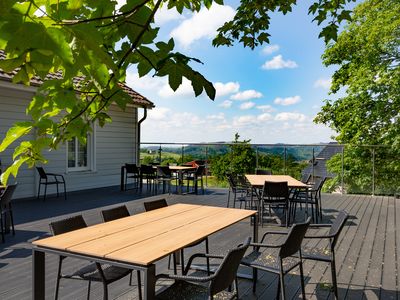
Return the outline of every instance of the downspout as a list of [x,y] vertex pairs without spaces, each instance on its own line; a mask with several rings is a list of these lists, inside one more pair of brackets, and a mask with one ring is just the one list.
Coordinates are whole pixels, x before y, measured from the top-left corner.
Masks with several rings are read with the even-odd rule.
[[145,119],[146,121],[147,115],[147,107],[143,107],[144,109],[144,114],[142,118],[138,121],[137,136],[137,141],[136,158],[136,164],[139,165],[140,163],[140,153],[141,135],[141,124]]

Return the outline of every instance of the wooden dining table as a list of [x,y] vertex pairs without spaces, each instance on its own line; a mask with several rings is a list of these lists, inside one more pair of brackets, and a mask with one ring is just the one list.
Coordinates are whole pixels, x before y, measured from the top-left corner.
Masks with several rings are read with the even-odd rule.
[[143,272],[144,282],[144,299],[155,299],[156,262],[188,245],[247,218],[254,218],[250,223],[253,227],[253,241],[258,242],[258,216],[256,211],[208,206],[185,204],[176,204],[170,206],[108,222],[95,225],[59,235],[38,240],[33,242],[33,253],[32,257],[33,269],[33,299],[45,299],[45,252],[69,257],[73,257],[101,263],[106,263],[126,268],[139,270]]
[[[302,190],[306,191],[306,198],[305,219],[309,218],[308,217],[308,190],[310,186],[288,175],[262,175],[246,174],[245,176],[247,180],[250,184],[253,190],[256,191],[263,188],[265,181],[280,182],[287,182],[289,189],[293,189]],[[261,193],[255,193],[258,194],[257,204],[257,210],[260,211]],[[253,201],[253,191],[251,194],[251,201]],[[263,217],[261,216],[260,220]]]

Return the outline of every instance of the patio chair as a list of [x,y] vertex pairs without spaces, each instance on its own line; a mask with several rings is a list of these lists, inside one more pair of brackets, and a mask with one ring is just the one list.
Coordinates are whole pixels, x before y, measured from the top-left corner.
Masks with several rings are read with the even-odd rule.
[[[334,295],[338,300],[338,294],[336,273],[335,254],[335,246],[338,240],[340,234],[349,216],[346,211],[340,211],[338,215],[332,224],[311,224],[304,238],[304,242],[308,239],[315,239],[328,241],[329,244],[328,247],[323,247],[320,242],[316,247],[307,248],[309,247],[302,247],[302,251],[303,259],[306,259],[330,263],[331,267],[331,272]],[[328,232],[324,234],[318,234],[312,231],[316,229],[318,230],[322,228],[329,228]]]
[[45,187],[43,201],[45,201],[47,193],[47,186],[50,185],[56,185],[57,191],[57,197],[59,197],[59,185],[63,185],[64,189],[64,198],[66,201],[66,185],[64,177],[60,174],[50,173],[45,172],[43,167],[36,167],[40,177],[39,182],[38,192],[37,199],[39,199],[40,195],[41,185],[44,185]]
[[240,208],[242,208],[242,203],[245,203],[245,207],[246,205],[246,199],[248,192],[248,187],[239,183],[237,177],[232,174],[227,174],[227,179],[229,186],[228,192],[227,207],[228,209],[230,202],[231,194],[233,194],[233,208],[235,208],[236,202],[240,202]]
[[[130,216],[130,214],[125,204],[117,207],[101,211],[101,214],[104,222],[107,222]],[[142,299],[141,282],[141,277],[140,272],[141,271],[137,270],[138,291],[139,300],[140,299]],[[131,270],[129,283],[132,285],[132,278],[133,270]]]
[[285,213],[285,223],[287,228],[289,224],[289,192],[288,183],[285,181],[281,182],[277,182],[265,181],[262,192],[261,199],[261,223],[263,226],[263,222],[264,210],[265,206],[268,206],[270,217],[271,215],[271,208],[282,208]]
[[293,219],[295,219],[295,215],[298,203],[300,206],[305,205],[311,205],[311,213],[313,222],[318,222],[318,217],[322,220],[322,210],[320,209],[321,199],[321,191],[326,178],[316,177],[315,176],[314,181],[308,191],[296,191],[293,195],[290,201],[290,211]]
[[[158,200],[151,201],[147,202],[144,202],[144,207],[146,212],[169,206],[166,200],[167,199],[160,199]],[[193,247],[198,245],[204,241],[205,243],[205,247],[206,253],[209,253],[209,248],[208,237],[205,238],[197,241],[196,241],[191,244],[186,246],[185,248]],[[184,271],[184,249],[180,249],[181,262],[182,274]],[[174,273],[177,274],[176,265],[177,258],[176,260],[177,253],[173,253],[174,267]],[[208,257],[207,259],[207,271],[209,274],[210,270],[210,263]],[[171,256],[169,256],[168,268],[170,268],[170,266]]]
[[[146,180],[147,188],[149,188],[151,189],[155,179],[156,179],[156,169],[151,165],[141,165],[140,168],[140,173],[142,180]],[[142,186],[142,181],[140,183]]]
[[155,189],[156,193],[158,193],[159,184],[162,183],[163,187],[163,193],[165,193],[166,187],[167,185],[168,189],[168,193],[171,194],[171,183],[175,178],[175,176],[173,176],[171,171],[168,166],[157,166],[157,175],[155,181],[156,186]]
[[310,173],[302,173],[300,181],[303,183],[308,183],[310,180],[312,176]]
[[256,169],[255,172],[256,175],[272,175],[272,171],[267,169]]
[[183,179],[187,180],[187,189],[189,192],[189,183],[192,182],[193,182],[193,184],[194,190],[197,195],[198,191],[198,183],[200,180],[202,192],[204,195],[205,191],[203,181],[203,177],[205,170],[205,166],[200,164],[194,172],[189,172],[185,178]]
[[141,179],[140,171],[136,164],[130,164],[126,163],[125,166],[125,185],[124,189],[127,190],[128,178],[129,178],[133,179],[134,189],[136,189],[140,187],[141,181],[140,183]]
[[[71,274],[61,274],[63,263],[66,257],[62,256],[59,256],[56,284],[54,300],[58,298],[60,279],[63,278],[88,281],[88,286],[87,299],[89,299],[91,286],[92,281],[97,282],[101,282],[103,285],[103,299],[108,299],[108,285],[130,274],[132,270],[106,264],[95,263],[91,263],[77,270]],[[50,228],[53,235],[57,235],[87,227],[86,223],[81,215],[77,215],[66,219],[50,223]]]
[[[286,300],[285,289],[284,276],[293,269],[298,266],[300,271],[300,280],[303,299],[305,299],[304,277],[303,272],[301,246],[304,236],[309,226],[311,218],[309,218],[305,223],[293,224],[289,231],[290,232],[274,231],[267,231],[263,236],[260,243],[251,243],[250,246],[254,246],[256,248],[252,252],[243,258],[241,264],[253,268],[253,292],[256,292],[257,276],[257,271],[260,270],[272,273],[279,275],[277,294],[277,299],[281,293],[281,300]],[[267,244],[263,242],[268,235],[278,235],[284,238],[282,241],[274,244]],[[259,248],[265,248],[265,250],[261,252]]]
[[13,194],[17,186],[17,184],[13,184],[15,185],[8,185],[4,191],[0,196],[0,221],[1,229],[2,241],[4,244],[5,240],[5,232],[8,231],[7,227],[9,219],[12,230],[12,234],[15,235],[15,231],[13,218],[13,214],[11,202]]
[[[240,262],[246,251],[250,243],[250,238],[248,238],[243,245],[229,251],[223,258],[221,263],[214,274],[206,276],[186,276],[194,259],[204,257],[209,259],[210,258],[221,259],[221,256],[216,256],[208,254],[195,254],[191,256],[183,276],[178,275],[160,274],[156,276],[156,280],[163,279],[173,279],[174,283],[156,294],[156,299],[161,300],[202,299],[206,300],[213,299],[239,299],[238,287],[236,275]],[[230,287],[233,286],[233,291]]]

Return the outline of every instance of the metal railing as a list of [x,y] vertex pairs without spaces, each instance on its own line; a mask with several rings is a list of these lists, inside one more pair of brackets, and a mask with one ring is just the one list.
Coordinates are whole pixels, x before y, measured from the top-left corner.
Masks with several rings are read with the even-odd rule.
[[[309,173],[313,176],[328,176],[328,180],[325,189],[330,192],[351,193],[358,193],[375,195],[380,194],[398,194],[400,190],[400,151],[384,145],[362,145],[358,146],[330,143],[328,144],[249,144],[254,149],[255,157],[254,169],[261,168],[270,168],[276,174],[286,174],[299,177],[302,172]],[[141,142],[140,163],[170,163],[182,164],[192,160],[202,160],[209,164],[218,155],[229,153],[231,148],[236,143],[171,143]]]

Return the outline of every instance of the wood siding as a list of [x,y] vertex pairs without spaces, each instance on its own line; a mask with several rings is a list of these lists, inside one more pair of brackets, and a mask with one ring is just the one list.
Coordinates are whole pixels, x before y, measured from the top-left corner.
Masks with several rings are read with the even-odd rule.
[[[120,181],[120,168],[123,164],[135,162],[136,150],[137,108],[131,106],[126,108],[125,112],[113,104],[108,111],[113,121],[105,125],[105,127],[96,126],[94,143],[95,163],[91,171],[67,172],[67,166],[66,145],[61,145],[57,151],[51,151],[44,153],[49,163],[43,166],[47,172],[64,174],[67,186],[67,192],[98,187],[118,185]],[[33,95],[33,91],[23,91],[19,89],[13,89],[11,83],[8,87],[0,86],[0,139],[3,139],[8,129],[14,122],[27,120],[28,118],[25,113],[26,108]],[[15,198],[22,198],[35,196],[37,192],[38,176],[36,170],[28,168],[24,166],[18,175],[18,187],[15,194]],[[12,153],[15,147],[10,147],[5,153],[1,153],[0,156],[4,168],[12,163]],[[49,186],[48,191],[49,194],[55,193],[55,186]],[[33,139],[33,134],[28,137]]]

